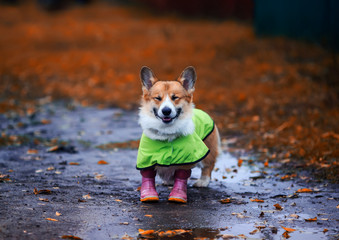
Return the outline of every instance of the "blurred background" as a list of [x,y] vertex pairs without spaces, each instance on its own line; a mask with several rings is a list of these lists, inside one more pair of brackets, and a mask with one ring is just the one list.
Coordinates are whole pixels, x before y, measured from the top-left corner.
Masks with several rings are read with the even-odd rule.
[[196,68],[198,76],[195,97],[196,106],[210,112],[214,117],[224,137],[229,138],[236,136],[240,139],[236,144],[248,150],[264,151],[275,149],[284,159],[293,156],[302,161],[328,169],[339,169],[336,160],[339,156],[339,111],[338,107],[339,85],[338,51],[339,17],[339,2],[335,0],[277,0],[273,1],[263,0],[133,0],[126,1],[120,0],[0,0],[0,112],[5,113],[13,111],[20,114],[28,114],[42,104],[58,100],[75,101],[85,106],[118,107],[128,110],[137,110],[141,93],[139,74],[140,68],[144,65],[151,67],[160,79],[176,79],[186,66],[191,65]]

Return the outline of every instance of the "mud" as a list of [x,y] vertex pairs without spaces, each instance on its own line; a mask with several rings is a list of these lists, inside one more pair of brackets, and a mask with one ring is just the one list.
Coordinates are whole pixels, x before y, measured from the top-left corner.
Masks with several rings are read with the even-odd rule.
[[[141,136],[141,130],[137,123],[137,112],[130,112],[117,109],[100,109],[62,103],[51,103],[37,108],[36,112],[23,116],[15,114],[0,115],[1,136],[0,165],[0,239],[59,239],[70,235],[85,239],[136,239],[144,237],[139,234],[139,229],[159,231],[178,229],[191,230],[180,235],[175,235],[171,239],[228,239],[233,238],[260,239],[328,239],[337,239],[339,232],[338,224],[339,218],[339,199],[338,186],[325,181],[314,180],[308,173],[299,171],[296,177],[283,177],[292,169],[277,170],[278,165],[270,164],[268,166],[257,160],[255,155],[249,155],[241,150],[229,154],[227,143],[224,139],[223,152],[213,173],[213,180],[208,188],[200,189],[189,187],[188,203],[184,205],[166,202],[170,188],[162,185],[160,179],[157,179],[157,189],[160,194],[160,202],[151,204],[147,204],[139,202],[139,193],[140,177],[135,165],[137,149],[111,147],[104,150],[97,148],[103,144],[136,140]],[[199,177],[200,169],[195,169],[189,182],[191,186],[195,178]],[[313,192],[297,193],[298,189],[309,188]],[[286,232],[282,227],[296,229],[292,232]],[[279,211],[274,205],[278,203],[283,208]],[[109,164],[97,164],[101,160],[105,161]],[[156,234],[147,237],[161,238]],[[43,192],[38,193],[39,190],[51,190]],[[221,199],[230,199],[222,203]],[[257,203],[254,199],[263,200]],[[311,222],[304,219],[315,219]]]

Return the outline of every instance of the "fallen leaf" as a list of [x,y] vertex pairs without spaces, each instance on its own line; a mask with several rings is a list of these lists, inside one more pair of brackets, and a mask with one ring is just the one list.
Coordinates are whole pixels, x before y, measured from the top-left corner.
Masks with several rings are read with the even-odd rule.
[[56,216],[61,216],[62,214],[58,212],[56,212]]
[[336,132],[330,131],[332,132],[327,132],[323,134],[322,133],[322,138],[327,138],[332,137],[338,140],[339,140],[339,134],[334,133]]
[[117,202],[122,202],[122,200],[118,199],[113,200]]
[[305,220],[305,221],[310,222],[317,221],[317,217],[312,218],[306,219]]
[[27,152],[27,154],[38,154],[38,150],[34,149],[28,149]]
[[265,201],[260,199],[254,198],[256,199],[250,199],[251,202],[261,202],[261,203]]
[[40,122],[45,125],[48,124],[52,123],[51,122],[51,120],[46,119],[42,119]]
[[153,230],[146,230],[140,229],[138,230],[140,235],[145,236],[146,235],[150,235],[154,234],[155,231]]
[[227,198],[225,199],[218,200],[223,204],[226,204],[231,203],[231,199],[229,198]]
[[283,209],[280,204],[276,203],[278,204],[276,204],[273,206],[277,209],[275,210],[282,210]]
[[230,234],[224,234],[220,236],[222,239],[237,239],[238,237],[234,235]]
[[49,166],[46,170],[48,171],[52,171],[56,169],[52,166],[50,168]]
[[106,177],[105,176],[104,174],[97,174],[96,176],[95,174],[95,179],[100,180]]
[[295,214],[290,214],[290,217],[297,218],[298,220],[299,216],[300,215]]
[[65,239],[71,239],[78,240],[82,240],[82,238],[76,236],[70,235],[64,235],[60,238]]
[[267,158],[264,164],[265,167],[268,167],[269,165],[269,160]]
[[295,192],[298,193],[309,193],[314,191],[308,188],[301,188],[303,189],[299,189]]
[[46,220],[57,222],[59,221],[56,219],[50,218],[46,218]]
[[77,162],[70,162],[69,165],[81,165]]
[[144,215],[144,216],[152,218],[154,216],[152,215]]
[[104,160],[100,160],[100,162],[99,160],[97,164],[102,165],[108,164],[109,163]]
[[296,229],[288,228],[281,226],[285,231],[290,232],[296,231]]
[[129,225],[129,223],[127,222],[124,222],[120,223],[120,225]]
[[248,234],[251,234],[252,235],[258,232],[260,230],[257,229],[255,229]]
[[81,196],[85,199],[91,199],[93,198],[89,195],[91,194],[89,194]]
[[329,232],[327,231],[329,230],[325,228],[324,230],[323,228],[323,233]]
[[50,194],[53,192],[51,190],[45,189],[41,190],[37,190],[35,187],[33,191],[35,195],[40,194]]
[[285,232],[281,235],[286,239],[290,238],[290,234],[289,236],[288,231]]
[[59,148],[59,146],[55,145],[57,146],[53,146],[47,149],[47,152],[53,152],[58,150]]
[[335,207],[338,209],[339,209],[339,204]]
[[237,218],[242,218],[240,219],[244,218],[247,218],[247,216],[246,216],[241,213],[231,213],[232,215],[236,215]]
[[237,163],[238,167],[241,167],[243,162],[243,160],[242,159],[238,159],[238,165]]
[[49,199],[45,198],[40,198],[39,196],[39,199],[40,201],[49,202]]

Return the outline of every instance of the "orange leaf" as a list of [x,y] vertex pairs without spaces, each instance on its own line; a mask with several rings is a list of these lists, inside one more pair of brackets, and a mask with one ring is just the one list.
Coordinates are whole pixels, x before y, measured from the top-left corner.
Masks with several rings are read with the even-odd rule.
[[82,240],[82,238],[71,235],[64,235],[60,238],[65,239],[69,239]]
[[273,206],[278,210],[282,210],[283,209],[280,204],[279,205],[278,203]]
[[152,230],[147,230],[139,229],[139,234],[142,235],[150,235],[154,233],[156,231]]
[[317,221],[317,217],[313,218],[305,219],[305,221],[310,222]]
[[300,193],[307,193],[312,192],[314,191],[308,188],[301,188],[303,189],[299,189],[295,192]]
[[285,239],[291,238],[290,237],[290,236],[287,231],[282,234]]
[[81,165],[79,163],[75,162],[70,162],[69,165]]
[[154,216],[152,215],[144,215],[144,216],[152,218]]
[[42,119],[41,122],[42,124],[47,125],[45,124],[50,124],[51,122],[51,120],[46,119]]
[[264,164],[265,167],[268,167],[269,165],[269,160],[267,159]]
[[238,159],[238,167],[241,167],[243,162],[243,160],[242,159]]
[[264,200],[259,199],[255,198],[257,199],[250,199],[250,201],[255,202],[264,202]]
[[59,220],[51,218],[46,218],[46,220],[57,222]]
[[323,229],[324,234],[325,233],[329,230],[325,228],[326,229]]
[[231,203],[231,199],[229,198],[225,198],[227,199],[221,199],[220,202],[224,204]]
[[55,145],[57,146],[53,146],[47,149],[47,152],[53,152],[58,150],[59,148],[59,146]]
[[102,165],[107,164],[109,163],[104,160],[100,160],[99,162],[98,160],[98,164]]
[[296,231],[296,229],[288,228],[281,226],[285,231],[290,232]]
[[28,149],[27,152],[27,154],[38,154],[38,150],[34,149]]

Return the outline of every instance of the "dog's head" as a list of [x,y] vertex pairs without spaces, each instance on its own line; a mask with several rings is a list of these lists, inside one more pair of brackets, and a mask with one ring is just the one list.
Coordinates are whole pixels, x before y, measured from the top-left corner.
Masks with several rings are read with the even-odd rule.
[[140,110],[141,124],[143,128],[153,129],[163,133],[168,131],[168,134],[180,131],[185,127],[185,119],[191,119],[191,117],[193,106],[193,98],[194,86],[196,79],[196,73],[194,67],[187,67],[176,80],[168,81],[159,80],[154,74],[151,69],[147,67],[143,67],[140,73],[140,77],[143,85],[142,89],[143,91],[142,102]]

